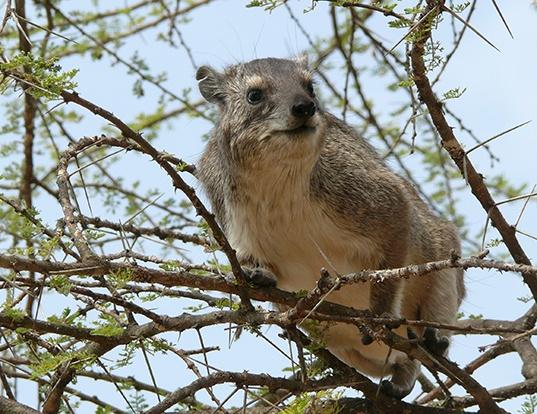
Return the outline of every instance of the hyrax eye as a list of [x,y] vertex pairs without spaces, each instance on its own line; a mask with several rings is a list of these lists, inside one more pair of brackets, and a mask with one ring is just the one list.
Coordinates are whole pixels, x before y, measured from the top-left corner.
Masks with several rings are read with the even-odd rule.
[[248,91],[247,95],[247,99],[249,103],[254,105],[260,102],[263,98],[263,92],[259,89],[252,89]]
[[312,81],[309,81],[306,87],[307,90],[311,97],[315,97],[315,93]]

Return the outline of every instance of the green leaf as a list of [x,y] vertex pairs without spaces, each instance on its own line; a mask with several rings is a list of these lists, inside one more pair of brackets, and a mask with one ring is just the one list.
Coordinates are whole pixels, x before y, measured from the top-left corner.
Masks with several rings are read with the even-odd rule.
[[112,336],[117,336],[122,334],[124,330],[122,326],[118,322],[118,321],[111,316],[106,314],[100,314],[100,320],[93,323],[98,326],[90,332],[95,335],[107,336],[111,337]]
[[60,293],[66,296],[69,294],[71,289],[72,285],[68,277],[63,275],[55,275],[57,276],[52,276],[50,279],[50,287],[56,290]]
[[54,355],[44,353],[39,355],[39,360],[34,364],[30,365],[31,371],[31,379],[37,379],[43,377],[59,368],[63,363],[69,363],[70,368],[83,369],[84,367],[93,363],[96,357],[91,353],[83,351],[65,351]]
[[24,85],[26,91],[36,98],[53,99],[58,98],[62,90],[73,89],[78,85],[73,80],[79,69],[73,69],[63,72],[61,67],[57,62],[59,58],[50,58],[36,57],[30,53],[22,52],[14,56],[8,62],[0,62],[0,72],[9,78],[17,80]]
[[6,317],[10,318],[15,322],[22,321],[27,315],[27,313],[23,310],[16,308],[12,307],[10,303],[5,303],[1,312],[2,315]]
[[454,88],[449,90],[443,94],[443,100],[456,99],[463,95],[466,90],[466,88],[463,88],[461,91],[461,88]]
[[130,269],[121,269],[110,273],[107,278],[110,283],[117,289],[123,288],[126,284],[132,280],[133,271]]

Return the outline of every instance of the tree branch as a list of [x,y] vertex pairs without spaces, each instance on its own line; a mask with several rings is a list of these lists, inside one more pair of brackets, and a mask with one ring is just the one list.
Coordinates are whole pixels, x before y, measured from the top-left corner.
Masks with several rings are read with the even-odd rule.
[[[485,210],[493,225],[499,232],[506,246],[516,263],[531,266],[531,262],[518,241],[515,230],[506,220],[498,208],[485,183],[482,175],[477,172],[472,163],[467,157],[464,150],[455,136],[444,115],[442,105],[437,99],[432,89],[427,76],[427,71],[423,58],[426,43],[431,35],[431,27],[426,25],[420,29],[419,36],[413,44],[411,52],[412,75],[420,97],[427,107],[428,111],[441,139],[443,146],[449,154],[459,169],[462,175],[466,177],[472,192]],[[522,277],[532,293],[533,297],[537,299],[537,278],[535,274],[523,272]],[[434,0],[428,0],[427,5],[422,15],[428,13],[437,8],[435,15],[442,12]]]

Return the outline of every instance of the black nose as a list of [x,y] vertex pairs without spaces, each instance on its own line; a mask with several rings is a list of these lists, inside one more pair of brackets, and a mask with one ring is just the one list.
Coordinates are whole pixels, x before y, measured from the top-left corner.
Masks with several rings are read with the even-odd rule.
[[309,118],[314,115],[316,111],[316,107],[315,103],[311,100],[302,98],[297,100],[292,107],[292,113],[295,117],[302,118]]

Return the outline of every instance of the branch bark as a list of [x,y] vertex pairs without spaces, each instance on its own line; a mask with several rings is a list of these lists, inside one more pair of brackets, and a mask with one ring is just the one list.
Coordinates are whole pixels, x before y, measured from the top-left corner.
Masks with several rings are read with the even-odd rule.
[[25,405],[15,401],[8,399],[4,397],[0,396],[0,413],[19,414],[43,414],[43,413]]
[[[442,145],[449,154],[459,169],[462,175],[466,177],[472,192],[480,203],[490,219],[492,224],[499,232],[506,246],[516,263],[531,266],[531,262],[518,241],[515,228],[508,223],[498,208],[484,181],[483,176],[478,173],[454,134],[443,113],[442,105],[435,96],[428,78],[423,56],[425,51],[425,46],[431,35],[430,25],[425,25],[420,30],[420,34],[413,44],[411,51],[412,76],[418,91],[419,97],[425,104],[440,137]],[[523,272],[522,276],[534,298],[537,298],[537,278],[534,274]],[[443,1],[437,2],[433,0],[428,0],[422,17],[436,8],[431,18],[436,17],[441,11],[437,4],[443,5]]]

